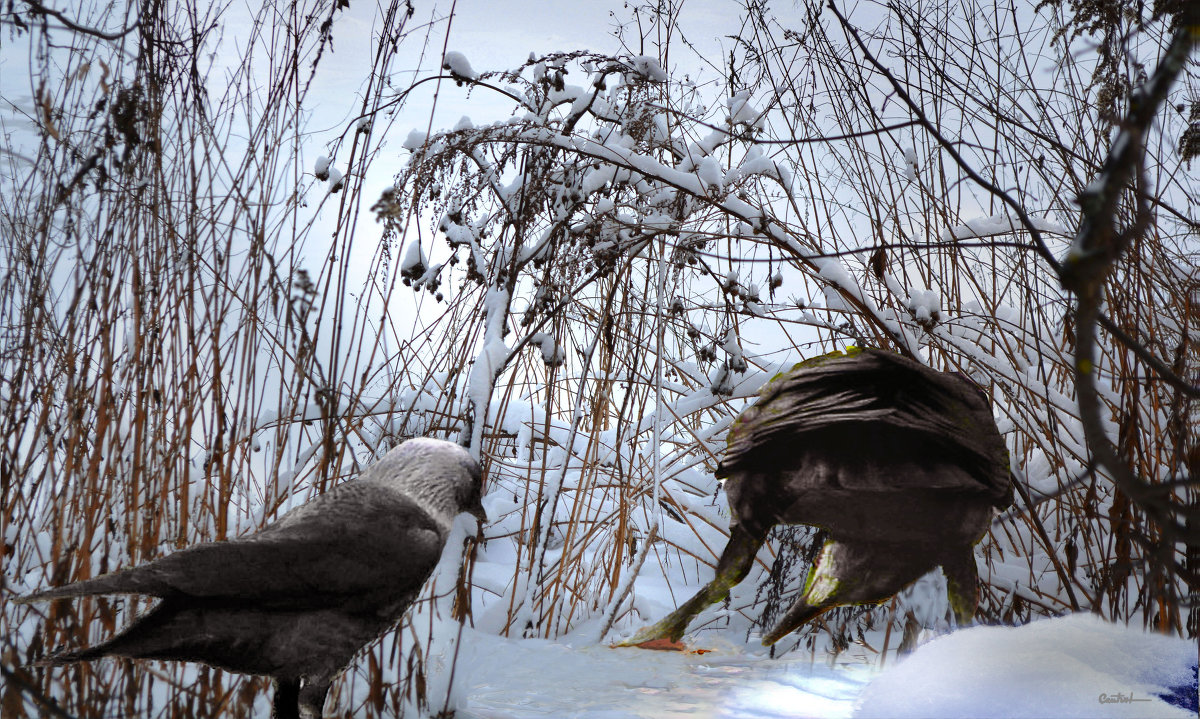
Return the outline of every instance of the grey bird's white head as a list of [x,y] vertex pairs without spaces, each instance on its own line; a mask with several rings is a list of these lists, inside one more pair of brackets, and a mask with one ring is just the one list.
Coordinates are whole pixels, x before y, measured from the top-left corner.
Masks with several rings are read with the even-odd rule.
[[405,441],[363,472],[357,481],[375,483],[402,494],[415,501],[441,525],[448,532],[455,517],[459,512],[469,512],[481,521],[486,520],[480,499],[481,468],[467,450],[457,444],[442,440],[418,437]]
[[[444,539],[458,513],[470,513],[482,522],[487,520],[481,502],[481,468],[466,449],[459,445],[445,440],[417,437],[406,440],[362,471],[356,478],[342,484],[336,489],[346,497],[357,496],[362,503],[369,504],[371,491],[385,490],[412,501],[437,524]],[[327,515],[354,506],[348,500],[337,508],[329,507],[327,502],[319,501],[300,506],[281,517],[273,526],[280,527],[305,523],[315,514]]]

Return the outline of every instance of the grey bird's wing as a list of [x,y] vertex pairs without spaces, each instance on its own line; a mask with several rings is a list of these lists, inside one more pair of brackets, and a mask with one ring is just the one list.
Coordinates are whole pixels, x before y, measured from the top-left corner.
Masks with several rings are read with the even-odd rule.
[[236,540],[197,545],[132,568],[19,598],[22,603],[56,598],[115,593],[144,594],[165,598],[190,597],[228,601],[263,609],[301,610],[335,606],[351,610],[357,605],[369,610],[418,591],[440,558],[445,537],[434,519],[410,498],[370,482],[350,482],[307,503],[256,534]]

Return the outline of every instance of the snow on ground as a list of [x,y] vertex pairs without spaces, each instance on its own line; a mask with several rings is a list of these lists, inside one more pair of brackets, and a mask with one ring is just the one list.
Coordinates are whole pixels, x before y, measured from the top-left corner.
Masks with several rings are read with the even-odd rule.
[[549,717],[568,719],[717,718],[754,719],[864,717],[1196,717],[1196,645],[1192,642],[1112,625],[1090,614],[1039,621],[1019,628],[974,627],[937,638],[880,673],[868,666],[811,664],[808,655],[791,654],[772,660],[756,646],[708,640],[705,654],[621,649],[585,642],[507,639],[468,630],[456,670],[460,701],[458,715],[464,719],[527,719]]

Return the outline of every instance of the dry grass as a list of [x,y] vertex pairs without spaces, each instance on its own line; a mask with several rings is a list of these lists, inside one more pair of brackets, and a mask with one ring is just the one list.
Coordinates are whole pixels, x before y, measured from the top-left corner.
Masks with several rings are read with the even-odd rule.
[[[0,429],[5,598],[3,615],[4,717],[36,716],[39,693],[75,716],[251,716],[266,683],[193,667],[109,661],[52,672],[25,666],[50,648],[106,637],[145,604],[99,600],[19,609],[7,603],[8,591],[77,580],[198,542],[240,535],[350,475],[401,437],[479,429],[489,495],[512,499],[488,533],[490,543],[513,543],[512,579],[473,594],[506,605],[495,631],[551,638],[610,611],[627,627],[650,619],[619,594],[638,560],[692,580],[724,547],[723,500],[711,476],[727,424],[777,366],[854,342],[889,347],[968,374],[988,387],[1009,442],[1021,496],[983,544],[985,621],[1012,622],[1079,608],[1193,637],[1199,620],[1186,581],[1137,541],[1157,534],[1140,509],[1089,468],[1070,376],[1070,302],[1021,229],[961,242],[945,242],[941,230],[1002,209],[916,128],[837,141],[770,146],[771,158],[795,177],[791,186],[757,175],[735,187],[762,209],[778,232],[758,233],[712,194],[654,208],[633,177],[608,198],[633,217],[673,212],[671,232],[578,223],[595,197],[554,202],[556,192],[599,159],[549,142],[514,141],[504,128],[457,132],[398,179],[400,191],[379,206],[388,230],[378,249],[354,246],[363,178],[386,128],[381,115],[366,135],[348,131],[334,149],[348,184],[339,195],[312,179],[302,115],[312,64],[326,50],[329,9],[265,7],[243,64],[217,69],[178,49],[211,31],[207,11],[152,3],[124,53],[98,38],[76,33],[70,53],[50,49],[51,33],[33,27],[35,120],[42,141],[28,162],[8,155],[0,211],[3,262]],[[1073,197],[1094,175],[1107,152],[1105,121],[1092,111],[1088,67],[1061,63],[1051,85],[1027,69],[1058,54],[1047,33],[1008,28],[992,44],[976,17],[1006,17],[1003,6],[974,13],[935,6],[922,17],[899,16],[870,42],[895,52],[897,71],[990,183],[1016,191],[1030,214],[1073,228]],[[793,140],[910,120],[824,23],[784,29],[750,14],[737,70],[770,114],[763,136]],[[1172,149],[1178,121],[1167,116],[1145,172],[1158,202],[1154,222],[1119,264],[1109,287],[1109,316],[1184,377],[1196,377],[1197,298],[1193,199]],[[1161,483],[1196,471],[1196,406],[1110,338],[1097,362],[1119,447],[1139,476]],[[338,704],[358,716],[392,715],[426,692],[423,648],[430,627],[408,624],[361,656]],[[680,110],[713,88],[631,81],[623,126],[648,157],[675,161],[652,129],[658,115],[673,138],[696,143],[711,130]],[[909,598],[886,607],[840,610],[797,639],[814,657],[851,647],[872,654],[895,649]],[[468,384],[498,288],[504,290],[508,349],[543,331],[565,351],[565,364],[552,367],[533,344],[521,346],[495,375],[490,422],[473,425]],[[417,288],[415,319],[398,265],[412,241],[434,254],[423,225],[445,213],[480,222],[477,253],[458,248],[436,287]],[[805,564],[802,535],[776,536],[755,580],[729,606],[748,623],[779,602]],[[383,45],[360,111],[367,114],[390,97],[379,81],[395,59]],[[934,289],[940,311],[933,321],[916,320],[908,302],[914,288]],[[861,294],[821,273],[822,259],[838,256]],[[333,240],[316,237],[310,219],[318,207],[337,220]],[[936,48],[911,44],[918,20],[943,33]],[[727,138],[714,152],[726,162],[744,156],[747,138]],[[366,287],[353,285],[349,257],[371,256]],[[521,203],[505,204],[500,182],[525,177]],[[1195,572],[1194,547],[1165,548]],[[1171,490],[1183,504],[1197,503],[1195,484]],[[405,29],[402,5],[387,20],[390,35]],[[913,178],[899,159],[909,147],[919,162]],[[587,116],[576,135],[607,126]],[[525,75],[529,97],[549,96]],[[644,30],[672,48],[668,30]],[[664,409],[660,435],[648,418]]]
[[[40,139],[30,157],[5,154],[5,190],[0,195],[0,235],[3,239],[3,395],[2,502],[5,565],[4,664],[17,673],[6,685],[3,715],[17,717],[45,711],[30,698],[39,691],[76,716],[249,716],[267,684],[198,668],[111,661],[52,672],[27,668],[28,662],[59,644],[78,645],[109,635],[146,602],[95,600],[17,609],[6,601],[13,584],[24,589],[72,581],[161,555],[178,547],[247,533],[348,475],[405,430],[392,409],[376,399],[410,380],[396,371],[387,304],[355,304],[346,265],[359,216],[353,198],[378,148],[378,136],[349,129],[330,152],[348,176],[346,190],[336,195],[303,170],[317,153],[303,129],[308,89],[338,11],[327,3],[269,5],[240,18],[234,9],[153,2],[146,5],[138,25],[117,43],[32,22],[26,36],[32,50],[33,126]],[[387,73],[396,48],[383,44],[360,113],[382,102],[378,78]],[[312,236],[317,210],[337,219],[333,240]],[[381,21],[382,33],[401,34],[407,19],[400,5]],[[115,28],[121,18],[99,13],[78,19],[88,27]],[[370,291],[386,296],[391,278],[376,266]],[[218,41],[228,22],[240,28],[237,49]]]

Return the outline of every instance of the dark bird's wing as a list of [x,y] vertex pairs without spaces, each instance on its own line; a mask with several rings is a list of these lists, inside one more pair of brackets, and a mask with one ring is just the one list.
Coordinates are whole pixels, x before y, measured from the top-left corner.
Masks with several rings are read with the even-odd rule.
[[830,489],[857,492],[907,492],[913,490],[937,490],[982,495],[999,508],[1012,503],[1005,447],[984,394],[962,376],[939,372],[894,353],[877,350],[863,350],[854,354],[810,360],[777,377],[762,390],[759,401],[743,413],[730,430],[726,455],[717,470],[717,477],[732,477],[740,473],[791,473],[796,481],[814,484],[808,489]]
[[20,598],[24,602],[66,597],[116,593],[144,594],[166,598],[181,596],[229,601],[262,609],[306,610],[333,605],[353,611],[356,605],[369,609],[418,591],[440,558],[443,542],[441,530],[428,513],[407,497],[369,482],[349,482],[293,511],[259,533],[237,540],[196,545],[146,564]]

